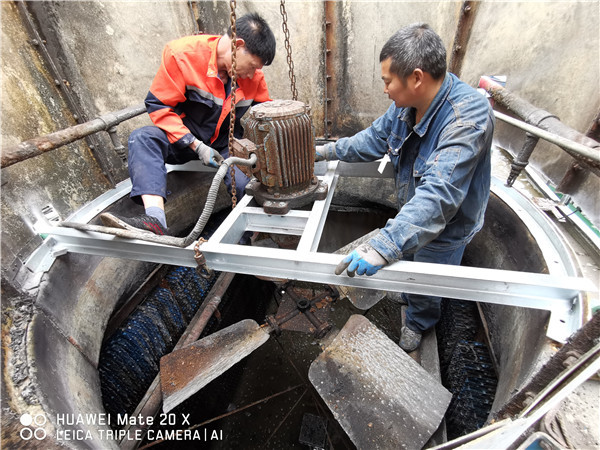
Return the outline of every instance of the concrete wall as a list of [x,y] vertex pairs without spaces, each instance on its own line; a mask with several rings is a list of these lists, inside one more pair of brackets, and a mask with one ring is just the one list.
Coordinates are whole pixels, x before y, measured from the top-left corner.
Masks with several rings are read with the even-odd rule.
[[[481,75],[507,75],[506,88],[538,107],[558,116],[563,123],[585,134],[600,117],[600,32],[600,3],[596,1],[577,2],[481,2],[473,27],[461,74],[462,79],[472,85],[476,85]],[[548,177],[553,184],[558,184],[574,159],[555,145],[540,140],[531,158],[532,165]],[[588,173],[582,186],[574,196],[575,201],[596,226],[600,227],[599,177]],[[521,149],[525,134],[499,121],[496,136],[497,144],[516,153]]]
[[[113,1],[41,2],[29,2],[28,6],[34,25],[64,76],[57,85],[24,23],[23,15],[13,2],[2,2],[2,148],[76,123],[61,91],[69,88],[87,119],[142,103],[160,61],[162,46],[168,41],[194,32],[196,26],[206,33],[222,34],[229,25],[229,1],[204,1],[195,3],[195,16],[186,1],[138,2]],[[350,135],[365,127],[389,107],[380,78],[378,53],[389,36],[401,26],[418,20],[430,23],[443,39],[450,54],[462,2],[386,2],[342,1],[330,3],[314,1],[287,1],[286,8],[299,99],[311,105],[317,136],[324,135],[326,120],[332,120],[327,130],[333,137]],[[560,116],[565,123],[584,133],[591,126],[600,109],[599,84],[598,1],[583,2],[484,2],[478,9],[462,67],[462,79],[475,86],[481,75],[499,74],[508,75],[507,88],[536,105]],[[117,182],[127,177],[127,171],[115,154],[104,132],[100,147],[91,151],[85,143],[75,144],[2,170],[2,279],[9,279],[24,257],[41,241],[25,225],[45,204],[53,204],[63,218],[111,186],[105,171]],[[253,10],[263,14],[277,36],[278,50],[274,63],[264,69],[273,98],[291,98],[279,1],[244,1],[237,4],[237,16]],[[573,159],[553,145],[540,143],[533,157],[533,164],[542,170],[557,184]],[[600,206],[597,201],[598,177],[590,175],[575,199],[596,224],[600,223]],[[518,152],[524,135],[509,130],[514,139],[508,140],[504,124],[499,124],[499,145]],[[326,83],[325,14],[328,9],[333,39],[329,58],[332,80]],[[145,114],[120,126],[118,133],[124,143],[132,129],[150,122]],[[98,168],[98,154],[102,154],[109,168]],[[324,97],[331,98],[326,115]]]
[[[64,217],[99,195],[110,187],[83,141],[59,149],[54,152],[2,169],[2,279],[12,279],[22,260],[41,243],[41,239],[34,234],[27,225],[40,210],[47,204],[53,204],[59,213]],[[2,149],[34,137],[52,132],[76,124],[75,120],[27,31],[15,4],[11,2],[1,2],[2,20]]]

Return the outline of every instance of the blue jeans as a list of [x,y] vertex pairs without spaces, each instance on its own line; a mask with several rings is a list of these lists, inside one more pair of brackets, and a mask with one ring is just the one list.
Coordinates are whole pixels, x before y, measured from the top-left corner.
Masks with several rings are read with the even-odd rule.
[[[132,183],[132,188],[130,196],[136,203],[141,204],[141,194],[161,195],[166,201],[167,193],[167,174],[165,163],[175,165],[182,164],[194,160],[199,160],[197,155],[189,146],[179,150],[169,142],[165,132],[156,126],[146,126],[135,130],[131,133],[128,143],[129,156],[128,161],[129,172]],[[249,180],[241,170],[235,171],[237,198],[241,198],[245,192],[245,187]],[[231,179],[229,170],[223,179],[230,194],[231,192]],[[229,156],[228,148],[218,150],[225,159]]]
[[[436,325],[440,318],[441,314],[441,297],[416,294],[409,294],[403,293],[402,296],[408,305],[406,312],[406,320],[405,325],[413,331],[417,331],[422,333]],[[468,243],[462,242],[455,246],[442,249],[439,247],[426,246],[413,255],[408,255],[403,259],[418,262],[437,263],[451,265],[460,265],[465,248]]]

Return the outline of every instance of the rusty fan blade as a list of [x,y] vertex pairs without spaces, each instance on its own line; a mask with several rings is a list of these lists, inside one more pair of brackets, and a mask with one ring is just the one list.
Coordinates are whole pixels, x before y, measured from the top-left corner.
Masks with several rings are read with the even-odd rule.
[[190,344],[162,357],[160,364],[161,387],[163,395],[163,411],[168,412],[194,394],[211,381],[222,374],[262,345],[269,339],[269,328],[261,327],[255,320],[246,319]]

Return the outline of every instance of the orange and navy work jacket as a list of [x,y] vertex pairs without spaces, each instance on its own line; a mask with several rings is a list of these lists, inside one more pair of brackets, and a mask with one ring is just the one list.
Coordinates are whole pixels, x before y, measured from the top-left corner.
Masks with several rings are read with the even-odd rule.
[[[230,92],[226,92],[226,87],[218,76],[217,59],[217,45],[221,36],[205,35],[197,35],[178,39],[167,44],[163,51],[161,65],[153,81],[145,102],[148,113],[153,123],[166,132],[169,142],[179,149],[189,146],[196,138],[218,150],[227,149],[228,141],[231,103]],[[238,79],[238,87],[236,91],[236,124],[233,134],[239,138],[243,131],[239,120],[252,105],[270,100],[263,72],[257,69],[252,79]]]

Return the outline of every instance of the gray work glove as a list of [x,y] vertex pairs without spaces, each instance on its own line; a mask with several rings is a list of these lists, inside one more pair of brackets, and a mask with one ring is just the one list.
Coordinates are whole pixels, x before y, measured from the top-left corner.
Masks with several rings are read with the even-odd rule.
[[221,165],[224,160],[222,156],[216,150],[209,146],[198,140],[194,140],[195,147],[192,149],[197,153],[200,160],[204,165],[212,167],[217,168]]
[[346,268],[348,276],[354,277],[355,273],[359,275],[365,275],[369,276],[373,275],[384,266],[388,264],[387,260],[380,255],[371,245],[367,243],[359,246],[351,253],[344,258],[337,266],[334,273],[339,276]]
[[335,151],[335,146],[334,142],[329,144],[316,146],[315,151],[315,162],[327,160],[339,160]]
[[324,161],[325,159],[325,146],[321,145],[315,147],[315,162]]

